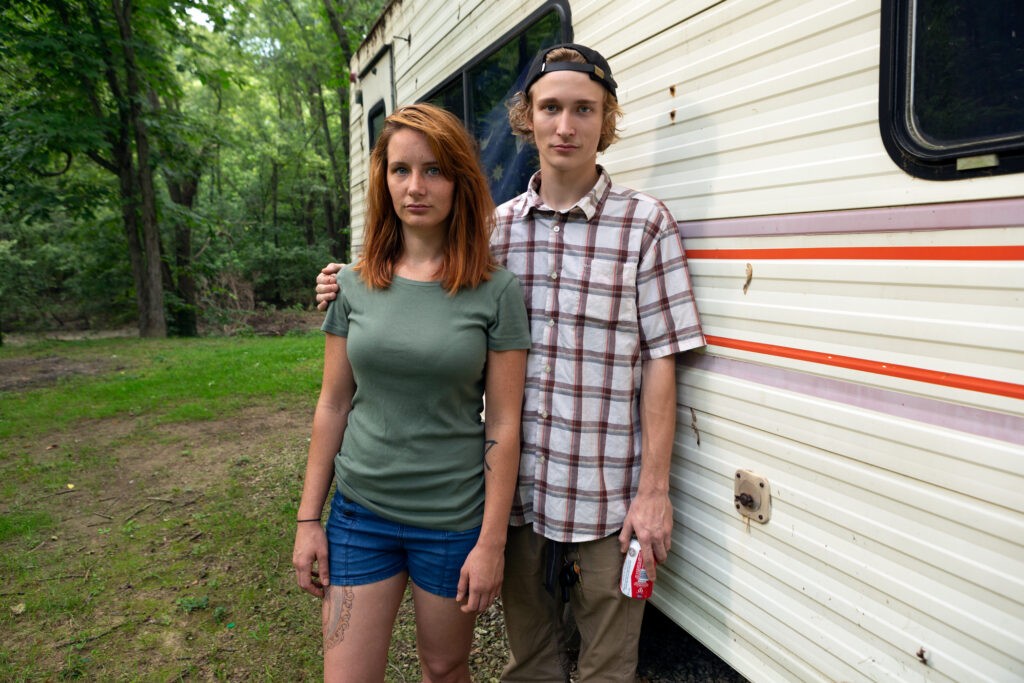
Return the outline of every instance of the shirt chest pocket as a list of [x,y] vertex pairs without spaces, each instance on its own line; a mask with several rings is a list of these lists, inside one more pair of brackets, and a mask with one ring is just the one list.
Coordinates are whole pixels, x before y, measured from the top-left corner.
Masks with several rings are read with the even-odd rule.
[[611,325],[625,322],[635,324],[637,319],[636,298],[636,278],[637,272],[635,264],[599,259],[584,260],[580,259],[566,259],[563,266],[559,292],[559,306],[563,314],[572,315],[591,323]]

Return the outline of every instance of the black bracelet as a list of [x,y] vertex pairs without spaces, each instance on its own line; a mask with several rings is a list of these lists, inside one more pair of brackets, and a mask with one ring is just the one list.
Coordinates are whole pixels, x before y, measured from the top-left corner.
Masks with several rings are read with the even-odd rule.
[[311,519],[301,519],[297,520],[297,523],[310,522],[321,522],[321,518],[313,518]]

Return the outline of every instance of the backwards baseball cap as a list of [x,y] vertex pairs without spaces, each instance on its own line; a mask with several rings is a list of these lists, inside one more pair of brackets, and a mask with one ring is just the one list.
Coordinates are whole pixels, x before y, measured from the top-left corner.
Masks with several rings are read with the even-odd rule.
[[[582,45],[571,43],[566,43],[544,48],[539,51],[533,60],[529,69],[523,89],[523,93],[528,93],[531,86],[546,73],[554,71],[575,71],[589,74],[590,78],[598,82],[608,90],[612,96],[616,95],[617,84],[612,77],[610,68],[607,62],[598,52]],[[587,63],[569,62],[545,62],[547,55],[558,48],[567,48],[577,52],[585,59]]]

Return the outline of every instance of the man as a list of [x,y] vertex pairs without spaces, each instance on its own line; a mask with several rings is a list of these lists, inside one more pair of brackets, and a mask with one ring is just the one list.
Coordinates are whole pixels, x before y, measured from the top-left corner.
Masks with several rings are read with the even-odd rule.
[[[582,45],[568,44],[540,50],[508,114],[513,131],[536,146],[541,164],[526,192],[498,207],[491,251],[522,283],[530,319],[532,346],[528,356],[518,488],[508,534],[503,600],[511,656],[503,674],[503,681],[567,681],[561,623],[564,599],[570,603],[580,634],[579,674],[582,681],[630,681],[635,678],[638,639],[644,602],[624,597],[618,587],[624,551],[635,535],[651,580],[670,549],[673,519],[669,491],[669,472],[676,414],[675,354],[704,344],[692,296],[681,239],[671,214],[657,199],[613,184],[595,157],[616,140],[616,125],[621,115],[609,66],[600,54]],[[318,277],[318,301],[333,299],[333,277]]]

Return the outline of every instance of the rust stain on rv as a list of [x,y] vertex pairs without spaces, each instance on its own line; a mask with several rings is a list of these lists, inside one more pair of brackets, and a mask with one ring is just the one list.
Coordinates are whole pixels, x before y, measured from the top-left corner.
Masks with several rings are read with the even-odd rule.
[[750,285],[752,280],[753,272],[752,266],[749,262],[746,265],[746,279],[744,284],[742,288],[743,293],[746,294]]
[[672,96],[675,96],[676,87],[675,85],[671,85],[669,88],[669,91]]
[[925,650],[922,646],[916,654],[917,658],[924,664],[927,665],[928,661],[927,654]]
[[676,115],[676,113],[674,109],[672,110],[671,110],[669,115],[671,120],[674,122]]
[[700,445],[700,435],[699,431],[697,427],[697,420],[695,412],[691,406],[690,410],[691,414],[691,427],[695,435],[698,448]]

